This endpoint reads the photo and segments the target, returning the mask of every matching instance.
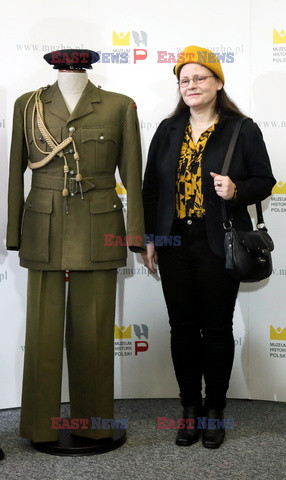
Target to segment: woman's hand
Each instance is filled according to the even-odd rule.
[[[225,200],[231,200],[235,197],[236,186],[228,176],[223,176],[219,174],[212,172],[209,174],[213,177],[214,181],[214,187],[217,194],[219,196]]]
[[[144,264],[148,269],[150,272],[155,274],[157,273],[157,269],[155,268],[154,264],[158,264],[158,260],[157,253],[155,250],[155,247],[153,243],[148,243],[146,246],[147,250],[146,252],[141,254]]]

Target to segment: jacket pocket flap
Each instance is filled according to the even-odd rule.
[[[90,212],[93,214],[98,214],[112,212],[122,210],[122,204],[121,200],[113,189],[106,190],[102,190],[94,191],[90,197]]]
[[[25,207],[24,207],[26,211],[34,211],[34,212],[50,214],[53,210],[53,192],[45,190],[36,189],[32,189],[27,198],[25,203]]]
[[[89,142],[87,141],[94,140],[102,143],[108,141],[112,141],[115,143],[119,142],[118,141],[118,136],[119,138],[118,130],[116,127],[112,128],[113,127],[104,127],[100,128],[82,128],[81,135],[81,137],[82,143]]]

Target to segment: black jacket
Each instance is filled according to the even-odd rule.
[[[162,121],[154,135],[149,150],[143,185],[143,199],[145,215],[145,226],[146,234],[165,235],[170,235],[175,215],[176,178],[178,162],[185,130],[189,117],[188,111]],[[236,200],[227,202],[234,226],[241,230],[252,230],[252,223],[246,206],[261,201],[270,195],[275,182],[272,172],[268,154],[260,129],[249,117],[243,124],[236,145],[228,175],[237,187],[237,195]],[[222,223],[221,204],[220,198],[215,192],[213,179],[209,172],[220,173],[233,130],[238,117],[234,116],[223,119],[217,124],[204,149],[202,159],[202,186],[204,197],[206,213],[206,224],[208,240],[213,252],[220,256],[224,256],[224,231]]]

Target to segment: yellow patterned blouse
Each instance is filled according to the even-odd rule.
[[[214,130],[215,124],[219,121],[218,117],[212,126],[202,133],[197,143],[195,145],[192,138],[192,129],[190,123],[187,124],[184,137],[182,144],[181,151],[177,173],[176,204],[176,216],[180,219],[194,215],[198,217],[203,217],[205,212],[202,188],[201,167],[202,153],[211,134]]]

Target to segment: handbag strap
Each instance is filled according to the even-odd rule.
[[[233,131],[231,139],[228,148],[224,161],[222,168],[221,175],[225,177],[228,173],[232,157],[237,140],[242,124],[246,119],[248,117],[240,117],[237,122]]]
[[[237,122],[234,128],[230,142],[227,151],[222,168],[221,175],[224,176],[228,175],[228,173],[232,158],[235,147],[240,130],[243,123],[248,117],[240,117]],[[261,202],[256,203],[257,225],[259,229],[265,228]],[[222,216],[223,220],[224,228],[228,229],[231,225],[228,216],[225,199],[221,199]],[[227,224],[229,227],[226,227]]]

